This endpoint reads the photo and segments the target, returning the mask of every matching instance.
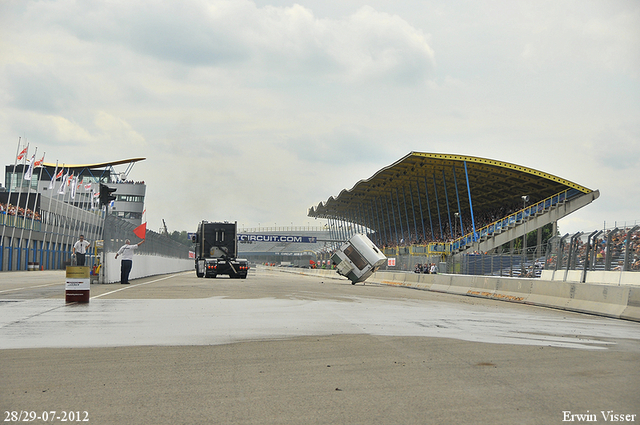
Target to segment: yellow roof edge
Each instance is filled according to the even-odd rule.
[[[401,161],[410,156],[415,156],[438,159],[452,160],[472,162],[482,164],[486,164],[510,169],[545,178],[578,190],[584,193],[589,193],[594,191],[583,186],[570,181],[548,173],[523,166],[507,162],[472,156],[449,154],[445,154],[418,152],[412,151],[409,155],[405,156]]]

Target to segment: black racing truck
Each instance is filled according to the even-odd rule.
[[[202,221],[198,226],[197,233],[192,236],[192,241],[196,246],[195,270],[198,277],[214,278],[218,275],[227,275],[231,278],[237,278],[246,279],[249,268],[247,259],[237,259],[238,246],[237,237],[237,222],[232,223],[226,222],[212,222]]]

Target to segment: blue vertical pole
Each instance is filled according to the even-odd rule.
[[[17,251],[17,260],[16,271],[20,271],[21,269],[22,253],[22,249],[21,245],[22,241],[21,239],[18,239],[18,246],[16,247]]]
[[[455,184],[457,202],[458,208],[458,218],[460,222],[461,230],[461,232],[464,236],[464,231],[462,219],[462,214],[460,204],[459,193],[457,185],[457,181],[455,167],[455,163],[453,166],[454,186]]]
[[[477,238],[475,225],[473,209],[472,204],[472,198],[470,188],[468,172],[467,167],[467,163],[468,162],[464,161],[465,173],[466,180],[469,199],[471,217],[472,221],[472,226],[473,238],[474,242]]]

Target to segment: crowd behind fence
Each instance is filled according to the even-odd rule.
[[[550,240],[546,258],[545,267],[554,270],[575,270],[592,271],[596,270],[611,271],[640,271],[640,224],[632,227],[626,227],[600,231],[595,231],[588,234],[579,232],[572,235],[556,236]]]
[[[640,225],[631,226],[585,233],[581,232],[551,237],[543,247],[537,246],[527,247],[524,251],[520,248],[507,253],[470,253],[451,255],[446,258],[446,273],[484,275],[519,277],[540,277],[543,270],[576,270],[583,271],[583,281],[589,271],[615,271],[636,272],[640,271]],[[407,271],[412,269],[405,265],[406,261],[401,259],[398,266]],[[409,250],[401,256],[409,256]]]

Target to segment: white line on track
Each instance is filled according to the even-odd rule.
[[[42,287],[58,285],[64,285],[64,282],[60,283],[53,283],[41,285],[24,287],[18,288],[9,289],[0,291],[0,293],[15,291],[17,291],[25,289],[30,289]]]
[[[93,299],[97,298],[111,294],[128,289],[134,288],[135,287],[153,283],[168,279],[183,274],[187,273],[191,273],[191,271],[187,272],[184,272],[171,275],[158,279],[151,281],[146,282],[132,285],[126,285],[125,287],[105,293],[91,297],[91,299]]]

